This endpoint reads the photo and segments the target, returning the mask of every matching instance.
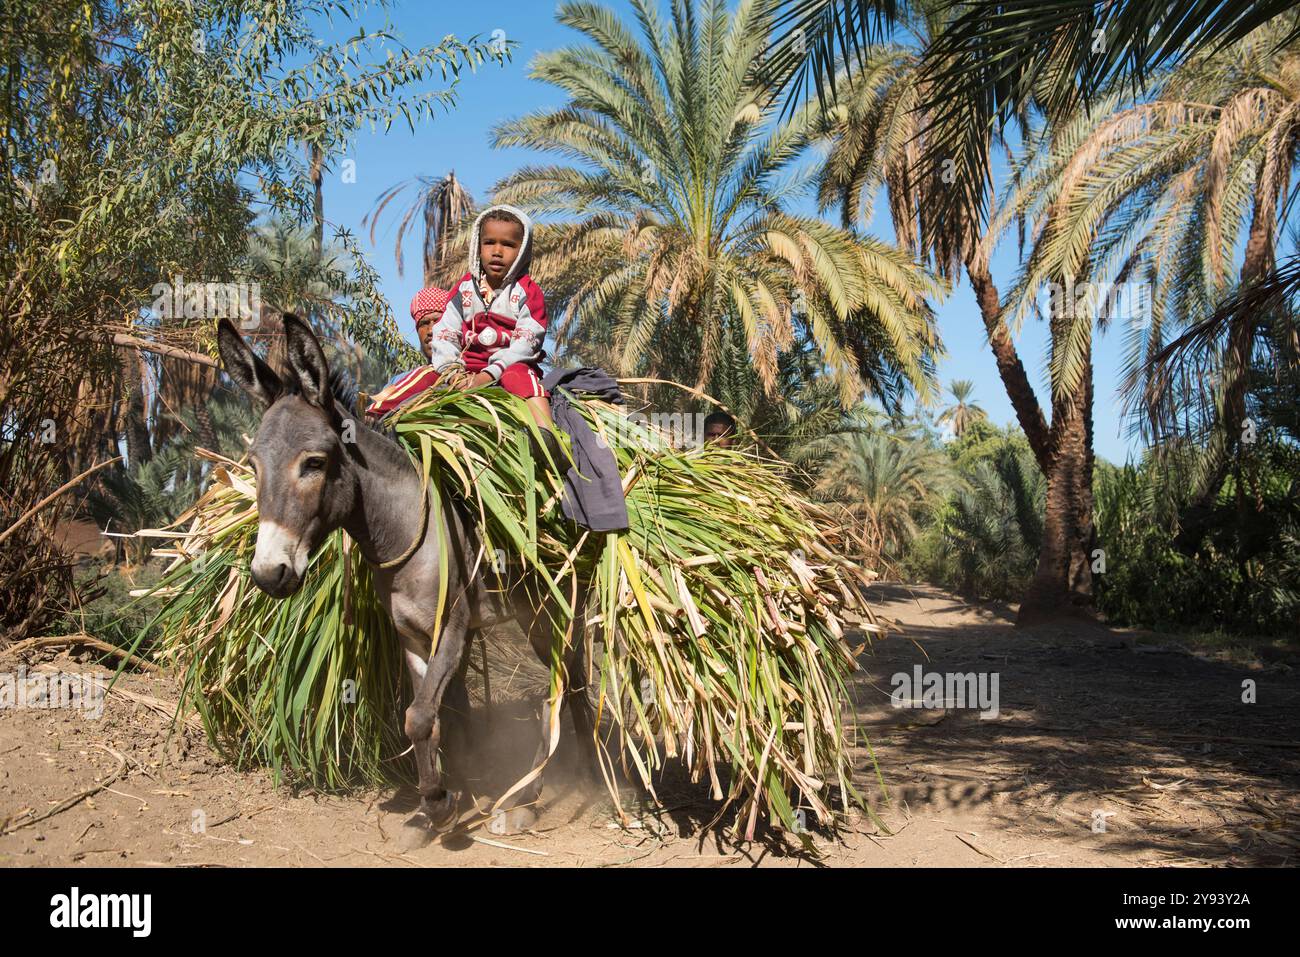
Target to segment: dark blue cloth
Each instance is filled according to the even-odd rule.
[[[600,532],[622,530],[628,528],[628,514],[617,462],[611,449],[597,436],[579,410],[570,401],[571,396],[580,394],[617,404],[623,404],[623,397],[616,381],[602,370],[588,367],[551,370],[544,380],[544,386],[549,393],[552,415],[557,426],[570,437],[574,462],[564,477],[565,491],[561,505],[566,517],[593,531]]]

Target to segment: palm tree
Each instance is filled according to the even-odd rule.
[[[314,228],[310,231],[286,218],[277,218],[258,225],[249,232],[246,266],[248,276],[261,284],[264,302],[273,303],[280,310],[321,317],[322,322],[336,307],[335,301],[346,282],[342,271],[347,259],[344,249],[327,244],[323,250],[317,248]]]
[[[921,155],[916,174],[921,179],[946,166],[952,188],[925,198],[933,212],[927,222],[983,223],[991,182],[991,152],[999,129],[1036,106],[1056,123],[1120,85],[1139,92],[1158,70],[1238,40],[1296,6],[1293,0],[1246,0],[1238,3],[1206,4],[1196,0],[1079,0],[1034,4],[941,0],[933,6],[946,26],[926,47],[925,77],[929,88],[923,104],[931,114],[929,146]],[[769,0],[777,30],[759,73],[768,88],[802,93],[812,84],[821,100],[836,98],[838,74],[844,63],[854,66],[917,6],[895,0]],[[923,244],[945,243],[942,228],[923,238]]]
[[[933,96],[924,53],[950,14],[945,3],[915,4],[906,21],[919,38],[919,48],[883,44],[864,51],[842,83],[825,132],[831,147],[818,185],[822,208],[838,205],[845,225],[868,217],[878,187],[885,185],[896,235],[919,256],[930,256],[941,274],[951,277],[963,266],[974,291],[986,334],[1008,397],[1040,469],[1049,481],[1049,520],[1042,539],[1041,574],[1020,607],[1020,622],[1085,610],[1092,602],[1090,562],[1093,539],[1091,520],[1092,406],[1091,338],[1060,316],[1053,316],[1051,368],[1075,372],[1075,377],[1053,375],[1049,426],[1018,352],[988,262],[999,231],[993,227],[977,237],[973,219],[949,218],[930,193],[952,193],[950,178],[923,172],[917,158],[932,150]],[[995,220],[994,227],[1005,228],[1005,220]]]
[[[308,230],[289,219],[279,217],[250,229],[245,265],[248,277],[260,284],[263,303],[260,327],[251,337],[267,346],[267,360],[276,366],[283,361],[284,339],[278,323],[265,321],[269,313],[290,312],[306,317],[322,336],[340,343],[344,342],[341,326],[342,307],[338,301],[351,289],[351,280],[345,268],[348,258],[344,250],[332,243],[318,249],[315,229]]]
[[[107,470],[98,485],[86,496],[86,509],[98,524],[108,528],[111,522],[118,532],[133,532],[146,528],[160,528],[172,521],[194,502],[199,492],[199,485],[183,476],[192,462],[191,451],[180,444],[158,450],[149,460]],[[155,544],[154,539],[127,539],[127,552],[133,564],[143,562]]]
[[[378,222],[386,207],[403,193],[413,189],[414,195],[410,203],[402,210],[395,239],[394,252],[400,278],[404,271],[403,242],[408,233],[414,229],[417,215],[424,226],[422,253],[423,282],[426,286],[434,284],[439,273],[445,271],[450,260],[454,258],[451,248],[460,226],[473,217],[474,199],[455,176],[454,169],[440,179],[418,176],[391,187],[380,195],[373,210],[363,220],[363,227],[369,219],[369,236],[373,245]]]
[[[884,185],[896,237],[919,257],[929,257],[942,276],[953,280],[963,266],[971,284],[997,366],[1017,418],[1044,470],[1050,462],[1052,441],[1046,421],[1004,318],[1001,300],[989,268],[989,249],[976,233],[974,219],[962,216],[953,219],[931,193],[953,194],[951,176],[922,173],[921,159],[935,150],[931,130],[934,122],[924,51],[943,28],[948,11],[945,0],[911,3],[909,12],[892,14],[916,36],[916,45],[878,44],[861,50],[850,73],[839,81],[837,101],[828,114],[829,124],[821,131],[831,146],[818,182],[819,203],[824,211],[838,205],[844,227],[869,220],[876,195]]]
[[[938,522],[945,556],[951,564],[957,588],[962,594],[979,599],[1011,597],[1023,587],[1034,570],[1041,543],[1046,486],[1031,457],[1011,442],[1004,443],[993,456],[976,462],[961,486],[942,511]]]
[[[641,40],[610,11],[586,4],[563,4],[557,18],[593,42],[537,56],[530,75],[568,93],[568,104],[504,123],[495,132],[495,145],[533,148],[578,160],[578,165],[528,166],[499,184],[495,197],[552,217],[552,224],[539,232],[534,272],[546,291],[559,336],[591,341],[611,350],[621,374],[652,373],[682,377],[708,387],[734,329],[739,329],[762,388],[772,394],[779,386],[779,356],[806,333],[848,407],[861,398],[864,381],[875,394],[893,398],[908,390],[928,398],[933,388],[933,359],[940,347],[926,298],[942,292],[939,283],[916,266],[907,252],[785,209],[808,183],[796,163],[809,143],[818,117],[811,108],[779,121],[775,100],[754,89],[747,77],[748,65],[761,51],[769,25],[760,0],[745,0],[729,15],[724,0],[673,3],[671,21],[665,24],[651,0],[633,0]]]
[[[749,420],[751,426],[772,451],[794,467],[789,479],[803,489],[812,486],[824,472],[825,464],[835,453],[837,443],[846,435],[864,431],[866,427],[854,410],[844,410],[834,383],[825,377],[810,378],[790,377],[788,387],[783,386],[779,397],[772,399],[761,393]]]
[[[943,410],[936,420],[938,425],[949,424],[955,437],[961,437],[973,422],[987,418],[987,413],[976,403],[970,401],[974,388],[974,383],[969,380],[954,380],[950,385],[950,390],[955,400],[954,404]]]
[[[990,154],[996,135],[1007,123],[1037,107],[1052,126],[1059,126],[1084,107],[1103,115],[1095,101],[1119,87],[1143,98],[1149,80],[1171,66],[1219,53],[1257,31],[1272,33],[1279,50],[1300,36],[1294,0],[1264,0],[1208,5],[1192,0],[1099,0],[1038,4],[969,3],[941,0],[943,8],[956,13],[925,51],[926,107],[935,107],[926,126],[927,142],[914,176],[921,180],[939,164],[948,166],[952,188],[925,198],[932,222],[983,222],[990,185]],[[1265,234],[1254,231],[1242,273],[1243,290],[1222,300],[1211,314],[1153,353],[1151,380],[1165,379],[1154,394],[1173,395],[1166,382],[1189,377],[1189,365],[1202,362],[1215,350],[1234,367],[1216,398],[1227,422],[1241,419],[1240,371],[1249,366],[1248,330],[1256,316],[1284,313],[1290,293],[1300,284],[1300,255],[1257,272],[1249,263],[1266,259]],[[764,77],[773,88],[804,89],[811,77],[821,98],[836,98],[835,74],[843,62],[859,62],[871,43],[900,21],[907,6],[894,0],[772,0],[779,31],[769,49],[781,51],[797,33],[803,56],[772,56]],[[1229,456],[1222,442],[1232,431],[1218,428],[1199,481],[1198,506],[1207,506],[1223,480]],[[991,282],[980,284],[971,276],[982,308],[997,297]],[[1239,122],[1255,107],[1245,90],[1233,113]],[[1037,452],[1039,445],[1018,404],[1017,413]],[[938,251],[935,232],[926,231],[921,244]],[[1291,151],[1273,149],[1273,167]],[[1300,358],[1292,348],[1287,361],[1300,367]],[[1266,224],[1270,216],[1252,216],[1252,224]],[[1235,137],[1228,135],[1219,140],[1226,149]],[[1274,92],[1285,98],[1288,84]]]
[[[1017,187],[999,216],[1004,226],[1014,215],[1038,221],[1037,238],[1020,281],[1007,300],[1015,313],[1027,312],[1043,283],[1063,276],[1105,283],[1143,282],[1152,289],[1150,315],[1132,314],[1124,390],[1136,428],[1148,441],[1181,453],[1191,441],[1206,448],[1184,490],[1191,493],[1189,517],[1214,501],[1239,445],[1256,351],[1286,340],[1277,323],[1295,325],[1290,309],[1236,310],[1227,324],[1215,323],[1214,314],[1237,286],[1252,288],[1274,270],[1276,239],[1287,213],[1283,195],[1294,169],[1292,144],[1300,131],[1300,51],[1285,42],[1300,22],[1295,14],[1277,18],[1237,45],[1189,60],[1164,79],[1155,99],[1048,128],[1031,142],[1029,162],[1019,171]],[[1111,319],[1102,303],[1076,303],[1076,325]],[[1239,276],[1234,284],[1228,268],[1238,249],[1243,251]],[[1070,384],[1080,379],[1078,369],[1063,363],[1059,371]]]
[[[886,431],[876,418],[874,428],[832,438],[832,449],[816,489],[820,498],[841,506],[848,520],[850,536],[857,541],[863,561],[868,566],[900,560],[910,542],[918,535],[922,518],[934,509],[955,485],[947,457],[927,439],[910,430]]]

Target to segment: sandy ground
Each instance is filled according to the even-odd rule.
[[[671,778],[660,791],[666,810],[654,811],[627,791],[634,826],[620,828],[604,789],[584,783],[567,740],[548,773],[541,818],[530,833],[498,838],[478,829],[402,854],[395,835],[416,801],[413,789],[325,797],[274,786],[268,772],[242,772],[222,764],[192,726],[168,737],[168,707],[177,699],[175,684],[162,677],[126,675],[98,721],[69,710],[0,709],[0,865],[288,866],[928,866],[977,867],[1295,865],[1300,840],[1300,680],[1287,659],[1243,663],[1189,652],[1163,636],[1075,625],[1016,632],[1007,609],[977,608],[933,588],[879,585],[876,605],[907,628],[867,650],[853,691],[860,731],[871,742],[889,793],[881,794],[866,747],[855,748],[860,785],[870,796],[877,820],[862,815],[839,840],[817,833],[812,854],[777,832],[740,846],[704,826],[717,810],[703,789]],[[925,671],[998,675],[998,716],[982,718],[977,708],[899,709],[891,707],[892,675]],[[527,770],[535,719],[522,702],[496,705],[476,763],[496,770],[473,783],[486,796]],[[0,654],[0,673],[26,669],[101,672],[89,655],[44,652],[18,659]],[[116,772],[110,785],[59,810]],[[1254,681],[1255,703],[1242,702],[1244,681]]]

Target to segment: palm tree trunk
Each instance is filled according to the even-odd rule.
[[[218,443],[209,408],[205,401],[195,407],[195,416],[199,439],[203,447],[214,451],[218,450]]]
[[[424,281],[425,286],[435,285],[447,264],[449,248],[463,219],[472,212],[473,202],[471,196],[459,182],[453,169],[437,186],[428,190],[424,204],[423,215],[425,232],[423,249]]]
[[[149,461],[152,456],[141,368],[142,359],[139,353],[133,350],[125,353],[123,367],[127,389],[127,403],[124,420],[128,465],[134,467]]]
[[[439,266],[440,253],[446,240],[445,229],[440,231],[440,225],[448,222],[451,199],[447,193],[456,187],[454,171],[447,176],[443,190],[436,196],[432,196],[426,201],[423,213],[425,234],[423,254],[423,282],[426,287],[435,285]]]
[[[965,264],[1002,380],[1020,425],[1026,436],[1040,469],[1048,475],[1052,449],[1048,427],[1033,389],[1002,315],[999,294],[986,264],[979,263],[972,257],[968,257]]]
[[[1093,377],[1090,340],[1087,349],[1085,369],[1080,387],[1075,393],[1053,398],[1050,430],[1001,313],[999,295],[987,267],[972,256],[966,258],[965,264],[1004,386],[1037,462],[1048,483],[1044,528],[1037,569],[1023,598],[1018,618],[1019,626],[1055,617],[1085,614],[1093,601],[1092,553],[1095,542],[1093,522]],[[1063,338],[1065,321],[1053,315],[1053,343]]]
[[[314,216],[314,222],[312,238],[315,257],[318,262],[321,257],[323,248],[324,215],[323,208],[323,153],[319,145],[315,142],[308,144],[309,168],[309,173],[314,192],[313,212]]]
[[[1031,625],[1053,618],[1080,616],[1089,617],[1093,599],[1092,554],[1095,542],[1093,480],[1094,459],[1092,410],[1093,384],[1091,337],[1086,347],[1084,375],[1078,390],[1053,398],[1051,437],[1052,457],[1046,475],[1048,484],[1042,543],[1036,572],[1023,598],[1017,620],[1017,626]],[[1053,315],[1052,341],[1056,343],[1063,340],[1066,323]]]
[[[1022,600],[1017,624],[1024,625],[1063,615],[1069,616],[1085,613],[1093,598],[1091,562],[1094,543],[1092,478],[1094,461],[1092,417],[1093,379],[1090,341],[1083,381],[1075,394],[1053,398],[1051,428],[1047,424],[1001,313],[1000,299],[987,266],[968,256],[966,266],[1004,386],[1048,486],[1042,542],[1036,572]],[[1054,316],[1053,342],[1063,335],[1063,322]]]

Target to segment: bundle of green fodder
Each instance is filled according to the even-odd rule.
[[[431,390],[392,417],[393,433],[446,496],[459,496],[478,517],[485,556],[503,551],[537,572],[543,588],[568,615],[585,592],[584,627],[568,629],[561,615],[552,667],[552,742],[557,741],[561,642],[581,639],[602,645],[594,704],[607,721],[601,736],[602,769],[617,804],[613,767],[617,760],[651,791],[666,757],[680,757],[696,781],[707,779],[714,797],[737,809],[737,823],[750,835],[763,808],[775,823],[794,829],[799,805],[829,824],[839,807],[858,803],[847,749],[848,681],[858,650],[846,642],[847,618],[859,634],[884,633],[857,587],[874,577],[842,557],[827,515],[790,489],[781,463],[735,447],[674,448],[665,435],[629,419],[622,409],[590,400],[578,406],[615,452],[623,478],[631,523],[624,533],[590,533],[563,517],[558,468],[535,457],[534,426],[524,403],[498,389],[467,391]],[[215,741],[229,754],[299,774],[312,783],[374,782],[392,772],[385,761],[405,749],[397,728],[401,690],[397,646],[357,551],[337,532],[314,558],[303,588],[292,598],[275,601],[253,587],[246,572],[256,533],[255,491],[249,469],[226,461],[209,492],[179,524],[174,566],[162,584],[162,656],[185,668],[190,695]]]
[[[394,776],[393,757],[408,747],[399,723],[405,668],[392,624],[371,588],[369,568],[341,530],[330,534],[313,557],[301,590],[290,599],[276,602],[258,589],[247,572],[258,528],[253,474],[249,465],[211,456],[217,463],[211,486],[169,534],[176,544],[154,552],[175,560],[151,595],[164,603],[142,634],[160,628],[157,658],[183,675],[182,708],[195,708],[214,746],[239,766],[270,766],[278,777],[328,790],[343,790],[358,783],[377,783]]]

